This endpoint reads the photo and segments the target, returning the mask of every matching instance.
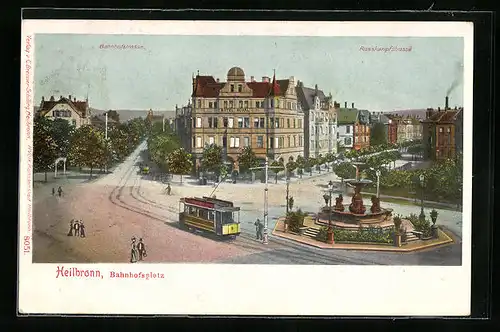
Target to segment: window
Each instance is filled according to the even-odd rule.
[[[274,118],[270,118],[270,128],[274,128]]]
[[[277,118],[275,120],[275,128],[280,128],[280,120],[281,119]]]
[[[237,121],[238,121],[238,128],[243,128],[243,118],[239,117]]]
[[[271,150],[274,146],[274,141],[272,137],[269,137],[269,141],[268,143],[270,149],[271,147]]]
[[[248,104],[249,106],[248,101],[245,101],[244,103],[244,107],[247,108],[248,108]]]
[[[231,137],[230,140],[230,148],[238,148],[239,146],[240,141],[239,137]]]
[[[229,128],[233,128],[234,120],[233,118],[228,118],[228,126]]]
[[[213,119],[213,127],[216,128],[218,127],[218,119],[219,118],[215,117]]]
[[[297,145],[297,136],[293,136],[293,146],[296,147]]]
[[[451,132],[451,128],[449,126],[447,129],[447,133],[450,133]]]
[[[290,128],[290,120],[288,117],[287,122],[287,128]]]
[[[196,120],[196,126],[197,128],[201,128],[202,126],[202,119],[201,117],[197,117]]]
[[[311,139],[310,144],[311,149],[314,149],[315,147],[315,142],[316,141],[312,140]]]
[[[257,148],[263,148],[263,136],[257,136],[256,144]]]
[[[259,128],[259,118],[254,118],[254,128]]]
[[[298,121],[298,128],[302,128],[302,121],[300,118]]]
[[[250,146],[250,138],[248,137],[244,137],[244,147],[246,147]]]
[[[208,126],[209,128],[213,128],[213,119],[212,117],[208,117]]]
[[[234,86],[232,83],[230,86],[230,91],[233,92],[234,92]]]
[[[345,145],[351,145],[352,143],[351,139],[352,138],[348,137],[344,139]]]
[[[243,127],[246,128],[250,128],[250,118],[248,117],[244,117],[243,120],[244,120],[243,123]]]
[[[274,146],[278,148],[279,146],[279,139],[280,138],[276,137],[275,138]]]
[[[239,102],[239,108],[243,108],[243,102],[241,99]]]
[[[201,108],[202,106],[201,100],[198,100],[198,108]]]
[[[340,137],[340,133],[338,131],[337,133],[337,139],[341,138]]]
[[[197,148],[201,148],[202,146],[202,141],[201,137],[196,137],[196,146]]]
[[[209,108],[212,108],[213,107],[213,103],[211,102],[209,102]]]
[[[222,146],[223,148],[227,148],[227,138],[228,137],[224,136],[222,138]]]
[[[215,137],[211,136],[209,138],[209,143],[210,145],[214,144],[214,138]]]
[[[228,107],[228,101],[227,100],[223,102],[224,104],[224,108],[227,109]]]
[[[293,128],[296,128],[296,119],[293,119]]]
[[[299,147],[302,147],[303,145],[303,136],[300,135],[299,138]]]
[[[213,103],[213,107],[217,109],[218,108],[218,104],[219,103],[215,102]]]
[[[229,101],[229,108],[231,108],[232,110],[233,106],[233,101],[231,101],[233,100]]]
[[[242,84],[238,85],[238,92],[242,92],[242,85],[240,85]]]
[[[255,102],[255,107],[258,108],[262,108],[260,106],[260,102],[258,101]]]
[[[260,126],[260,128],[265,128],[265,118],[260,118],[259,124]]]
[[[346,133],[349,134],[350,132],[350,126],[348,126],[350,125],[346,126]]]
[[[278,98],[276,101],[276,108],[280,108],[280,101]]]
[[[76,126],[76,119],[73,119],[72,121],[72,125],[75,126]]]
[[[443,128],[441,126],[439,129],[440,134],[441,133],[443,132]]]
[[[287,109],[291,109],[291,102],[288,102],[287,105]]]
[[[223,127],[226,128],[228,127],[228,119],[227,117],[223,117]]]
[[[291,138],[292,137],[288,136],[288,147],[291,147]]]

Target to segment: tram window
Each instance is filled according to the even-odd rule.
[[[213,221],[215,218],[215,213],[212,211],[208,211],[208,219]]]
[[[197,213],[197,209],[194,207],[190,206],[189,209],[189,214],[191,215],[195,215],[196,217]]]
[[[232,212],[223,212],[222,218],[222,222],[223,224],[227,224],[234,223],[233,214]]]
[[[199,209],[198,212],[199,210],[199,217],[204,219],[208,219],[208,211],[203,209]]]

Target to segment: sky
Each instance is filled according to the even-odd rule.
[[[449,94],[450,106],[463,106],[463,37],[297,37],[257,36],[181,36],[37,34],[35,38],[35,106],[44,98],[72,95],[83,100],[88,94],[90,107],[98,109],[138,109],[173,110],[177,106],[186,105],[192,92],[192,75],[198,72],[225,81],[229,69],[236,66],[243,69],[247,81],[253,76],[260,81],[264,75],[272,77],[275,68],[277,80],[293,76],[307,87],[318,87],[342,105],[355,103],[355,107],[375,111],[387,111],[444,106],[445,97],[451,86],[455,87]],[[369,48],[411,47],[411,51],[369,51]],[[119,49],[115,48],[100,48],[104,45],[135,45],[140,48]]]

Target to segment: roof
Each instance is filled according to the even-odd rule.
[[[67,104],[77,112],[81,117],[87,117],[88,101],[82,101],[72,100],[68,98],[64,97],[60,97],[60,99],[56,101],[57,100],[53,100],[53,95],[50,100],[44,100],[43,98],[38,111],[41,116],[46,115],[53,107],[59,104]]]
[[[279,96],[284,96],[288,89],[290,82],[288,78],[283,80],[275,80],[274,86],[272,82],[244,82],[253,92],[252,97],[257,98],[265,98],[273,94]],[[218,98],[220,90],[225,86],[226,82],[218,82],[211,76],[201,76],[199,75],[195,77],[193,84],[193,90],[192,97]]]
[[[340,125],[347,124],[351,124],[355,123],[358,119],[358,115],[359,113],[357,109],[353,108],[340,108],[338,114],[337,122],[339,126]]]
[[[376,114],[378,115],[371,114],[370,120],[371,122],[375,122],[384,124],[388,124],[389,122],[389,117],[383,114]]]
[[[449,110],[436,112],[433,114],[427,119],[423,122],[432,122],[442,124],[449,124],[453,123],[457,120],[457,116],[462,112],[462,109],[451,109]]]
[[[91,118],[91,121],[96,121],[103,122],[103,124],[106,120],[106,116],[104,115],[96,115]],[[108,117],[108,123],[119,123],[110,117]]]
[[[313,109],[315,108],[314,103],[314,99],[316,95],[322,103],[323,102],[327,99],[323,91],[318,89],[317,91],[315,88],[304,87],[304,86],[300,84],[295,88],[296,90],[297,96],[299,100],[301,103],[303,110],[310,109],[308,110]]]
[[[384,113],[386,114],[384,115],[390,115],[394,116],[394,115],[403,117],[407,117],[407,116],[421,119],[425,119],[426,117],[426,109],[408,109],[406,110],[396,110]]]
[[[370,122],[370,115],[371,115],[369,111],[367,110],[359,110],[358,117],[360,123],[365,124],[369,124]]]

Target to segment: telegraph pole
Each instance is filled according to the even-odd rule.
[[[106,147],[105,154],[106,152],[105,159],[105,173],[107,174],[108,153],[108,112],[105,112],[105,141]]]

